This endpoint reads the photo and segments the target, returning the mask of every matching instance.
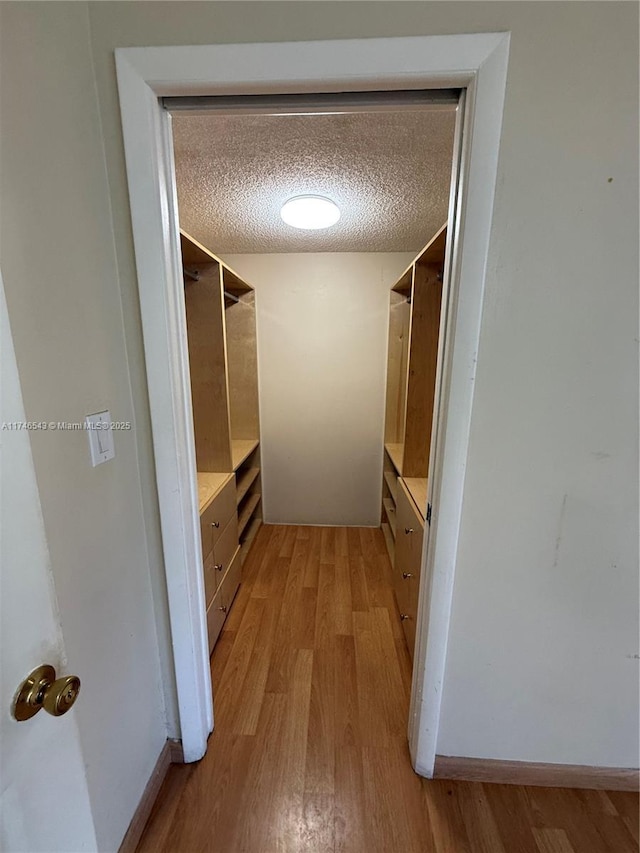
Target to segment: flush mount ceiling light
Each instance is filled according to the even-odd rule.
[[[286,224],[299,229],[312,230],[325,229],[335,224],[340,218],[340,211],[336,204],[327,198],[314,195],[304,195],[289,199],[283,206],[281,210],[281,217]]]

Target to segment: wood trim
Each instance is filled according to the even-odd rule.
[[[634,792],[639,790],[640,770],[632,768],[623,768],[526,762],[446,756],[436,755],[434,771],[434,778],[450,780],[483,782],[520,785],[630,791]]]
[[[142,795],[119,849],[117,853],[135,853],[160,790],[170,766],[173,763],[184,763],[182,742],[177,740],[167,740],[164,745]]]
[[[169,739],[167,743],[169,747],[170,755],[170,763],[175,764],[181,764],[185,763],[184,758],[184,754],[181,740],[173,740]]]

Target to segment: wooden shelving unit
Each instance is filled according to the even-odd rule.
[[[185,232],[181,231],[182,256],[185,275],[185,301],[193,414],[202,530],[204,536],[210,529],[207,516],[204,520],[202,514],[210,511],[211,501],[217,501],[225,521],[224,532],[215,548],[220,556],[217,561],[227,566],[221,582],[224,608],[216,607],[207,613],[210,643],[212,649],[241,578],[241,568],[257,531],[262,523],[260,477],[259,420],[255,294],[253,288],[219,258]],[[203,549],[205,581],[212,590],[216,575],[213,580],[207,574],[208,563]],[[214,491],[221,481],[229,485],[223,493]]]
[[[249,467],[244,469],[241,475],[237,480],[237,504],[239,505],[261,472],[259,467]]]
[[[258,447],[259,443],[258,439],[252,439],[248,440],[244,439],[233,439],[231,443],[232,465],[233,470],[236,471],[240,468],[253,451]]]
[[[445,223],[390,290],[389,333],[385,417],[385,447],[399,475],[406,478],[424,478],[428,475],[429,449],[434,400],[444,257],[447,230]]]
[[[442,280],[447,232],[446,223],[409,266],[390,291],[389,329],[386,394],[381,524],[392,566],[397,599],[409,650],[413,654],[422,548],[427,509],[429,456],[434,404],[442,292]]]

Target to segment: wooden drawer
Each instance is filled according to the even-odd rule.
[[[215,561],[213,549],[204,560],[204,577],[205,597],[206,607],[208,608],[215,594],[218,584],[218,580],[215,576],[219,573],[215,571]]]
[[[209,646],[210,655],[215,645],[240,583],[241,565],[239,550],[236,542],[236,550],[227,571],[225,572],[212,600],[207,609],[207,619]]]
[[[220,589],[213,599],[207,610],[207,621],[209,645],[209,652],[211,654],[220,633],[226,617],[226,607],[223,606],[221,590]]]
[[[208,607],[233,559],[238,547],[238,534],[237,513],[235,512],[204,562],[205,601]]]
[[[414,649],[417,611],[424,530],[424,521],[403,482],[400,478],[397,496],[397,528],[395,548],[394,583],[398,605],[403,618],[402,622],[408,647],[412,658]]]
[[[227,613],[231,606],[239,586],[241,578],[241,568],[240,549],[238,548],[235,553],[227,571],[223,576],[219,591],[222,595],[222,604],[226,607]]]
[[[235,479],[233,475],[200,516],[203,560],[206,560],[216,542],[221,536],[227,525],[236,511],[236,498]]]

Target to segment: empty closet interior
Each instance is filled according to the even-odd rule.
[[[428,492],[429,459],[434,408],[457,100],[454,93],[431,104],[352,110],[172,110],[204,576],[210,651],[215,645],[242,578],[242,567],[262,524],[380,527],[386,541],[398,608],[409,650],[413,654],[424,535],[429,523]],[[283,220],[282,207],[289,199],[312,196],[328,199],[339,209],[338,222],[323,228],[294,227]]]

